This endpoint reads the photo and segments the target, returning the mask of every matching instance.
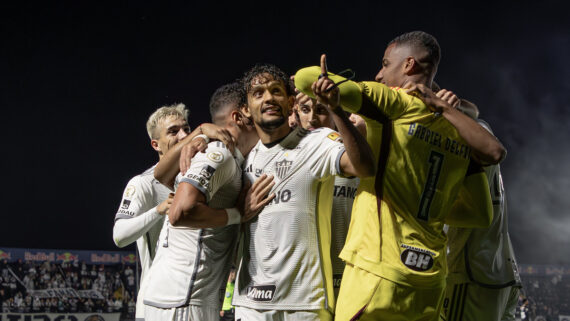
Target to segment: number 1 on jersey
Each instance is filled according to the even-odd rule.
[[[431,151],[430,155],[428,159],[429,165],[429,170],[427,176],[425,185],[421,196],[417,218],[423,220],[428,221],[430,207],[434,195],[441,170],[442,165],[444,157],[444,155],[435,151]]]

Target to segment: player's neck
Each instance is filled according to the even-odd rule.
[[[401,88],[405,88],[407,84],[412,83],[418,84],[422,84],[426,86],[431,87],[431,79],[425,75],[423,74],[416,74],[410,76],[406,78],[400,87]]]
[[[287,136],[291,131],[291,129],[286,121],[283,125],[273,130],[269,130],[260,128],[256,125],[258,134],[260,139],[263,144],[268,145],[281,140]]]
[[[258,137],[255,133],[255,131],[252,131],[253,135],[249,134],[249,136],[246,132],[242,132],[237,140],[237,146],[236,146],[244,157],[248,155],[248,154],[251,150],[257,143],[259,138]]]

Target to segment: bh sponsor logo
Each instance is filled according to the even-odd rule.
[[[430,269],[433,265],[433,257],[434,253],[426,250],[402,244],[402,247],[406,248],[401,255],[401,260],[404,265],[413,270],[422,272]]]

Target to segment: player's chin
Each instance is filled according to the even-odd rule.
[[[263,117],[262,121],[260,124],[261,127],[265,129],[275,129],[280,127],[287,122],[287,120],[284,116],[280,115],[281,116],[269,117]]]

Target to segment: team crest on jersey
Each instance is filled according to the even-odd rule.
[[[335,141],[339,141],[341,139],[339,134],[335,132],[331,132],[327,137],[332,140]]]
[[[220,152],[211,152],[207,154],[207,158],[213,161],[213,162],[220,163],[222,162],[224,158],[222,153]]]
[[[210,179],[215,171],[215,168],[212,167],[208,165],[206,165],[201,169],[200,174],[201,176],[207,179]]]
[[[251,286],[247,287],[247,298],[254,301],[267,302],[272,300],[275,294],[276,289],[276,285],[261,285],[257,286]]]
[[[134,195],[136,190],[135,186],[131,185],[128,185],[125,190],[124,196],[125,198],[129,198],[133,196]]]
[[[430,269],[433,265],[433,257],[434,253],[423,249],[402,244],[401,246],[406,249],[402,252],[401,256],[401,260],[404,265],[413,270],[422,272]]]
[[[275,163],[276,168],[276,172],[277,176],[281,179],[284,179],[286,176],[288,172],[291,167],[293,162],[285,159],[282,159],[284,160]]]
[[[121,204],[121,209],[125,209],[125,210],[129,208],[131,201],[127,199],[124,199],[122,205]]]

